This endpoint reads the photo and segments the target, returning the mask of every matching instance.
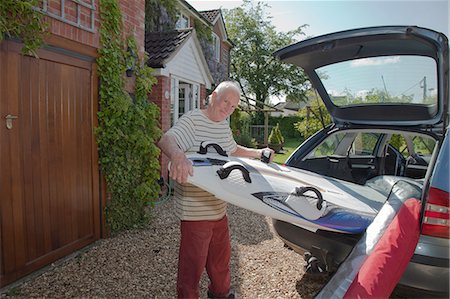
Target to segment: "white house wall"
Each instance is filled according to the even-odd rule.
[[[195,82],[206,85],[205,74],[202,64],[199,58],[199,54],[197,49],[192,38],[186,42],[178,52],[174,58],[168,62],[167,67],[166,67],[172,75],[174,75],[181,79],[185,79],[189,82]]]

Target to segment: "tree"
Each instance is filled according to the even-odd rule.
[[[303,34],[302,30],[306,25],[301,26],[294,30],[285,33],[277,31],[270,21],[270,16],[264,11],[269,5],[259,2],[255,5],[251,0],[244,0],[243,6],[224,11],[224,18],[226,23],[228,35],[235,45],[231,57],[231,78],[241,83],[245,94],[254,98],[258,107],[263,108],[263,103],[268,103],[270,96],[280,96],[285,95],[298,100],[305,100],[304,93],[309,87],[306,76],[300,68],[280,61],[273,56],[273,52],[297,41],[295,38]]]
[[[307,94],[310,103],[299,111],[299,115],[303,120],[294,124],[295,128],[300,132],[305,139],[322,129],[327,125],[332,122],[331,117],[322,101],[314,90],[310,90]]]

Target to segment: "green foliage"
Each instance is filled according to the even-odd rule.
[[[268,138],[268,143],[271,144],[283,144],[284,142],[284,138],[281,133],[281,131],[279,127],[279,124],[276,125],[276,126],[272,128],[271,132]]]
[[[196,19],[194,19],[194,27],[196,31],[197,35],[199,39],[204,39],[209,43],[213,42],[212,41],[212,29],[208,26],[207,26],[202,22]]]
[[[177,0],[145,0],[145,32],[160,32],[174,29],[177,18],[177,14],[178,10],[177,5]]]
[[[415,153],[422,155],[431,155],[437,142],[433,138],[429,137],[419,136],[414,136],[412,139],[413,142],[412,145]],[[393,134],[390,139],[389,143],[397,149],[405,158],[413,154],[409,152],[405,138],[400,134]]]
[[[301,139],[301,135],[299,131],[295,128],[295,123],[301,122],[302,118],[301,119],[299,115],[293,115],[291,116],[290,116],[269,117],[269,124],[270,126],[274,126],[277,124],[279,124],[280,129],[283,134],[286,138],[295,138],[299,141]]]
[[[391,103],[411,103],[414,97],[406,95],[396,96],[392,96],[384,90],[374,88],[368,92],[366,96],[355,96],[351,91],[347,90],[345,94],[343,95],[332,97],[333,103],[338,106],[342,106],[360,104],[368,104]],[[429,99],[427,97],[426,101],[433,102],[433,98]]]
[[[284,138],[282,134],[278,123],[276,127],[276,132],[278,136],[278,140],[279,139],[281,144],[284,144]]]
[[[322,129],[327,125],[332,122],[331,117],[322,101],[317,98],[317,95],[315,100],[311,98],[309,104],[299,111],[299,117],[303,120],[294,124],[295,128],[301,133],[304,139],[305,139]],[[309,93],[310,96],[313,93]]]
[[[146,61],[136,63],[135,76],[135,91],[134,96],[130,96],[124,89],[124,75],[127,62],[130,58],[125,50],[130,47],[134,53],[138,53],[134,36],[125,41],[122,38],[122,19],[117,0],[100,0],[100,6],[101,24],[100,29],[100,38],[102,47],[98,50],[100,55],[97,61],[100,80],[100,105],[101,109],[98,114],[99,124],[96,132],[101,168],[107,183],[108,192],[111,198],[106,209],[106,219],[112,234],[124,229],[144,226],[147,222],[146,207],[150,204],[152,199],[156,201],[160,189],[157,183],[159,176],[159,163],[158,159],[160,152],[155,143],[159,138],[161,134],[158,124],[159,110],[154,104],[148,102],[147,96],[156,80],[152,75],[152,70],[146,65]]]
[[[238,132],[234,133],[234,138],[237,144],[238,144],[245,147],[251,148],[255,148],[257,147],[257,143],[255,138],[252,138],[249,132],[247,131],[242,131],[244,132],[236,131]]]
[[[238,109],[236,109],[233,113],[231,117],[231,121],[230,126],[232,130],[234,139],[239,145],[251,148],[257,148],[257,143],[255,139],[251,137],[250,127],[251,121],[251,117],[247,113],[243,112]]]
[[[258,107],[262,107],[264,103],[268,103],[270,96],[290,95],[294,98],[301,100],[307,86],[306,77],[302,70],[295,66],[290,64],[283,63],[273,57],[272,53],[281,48],[297,41],[297,37],[303,34],[302,30],[303,26],[291,31],[285,32],[277,32],[275,26],[270,23],[270,16],[265,11],[266,5],[260,2],[256,4],[249,0],[245,0],[242,6],[228,10],[224,10],[224,17],[226,24],[228,35],[235,45],[231,59],[231,72],[230,76],[242,84],[245,94],[250,95],[256,99]],[[263,118],[260,114],[257,119],[261,122]]]
[[[38,0],[0,0],[0,42],[6,37],[17,37],[23,40],[24,45],[22,49],[22,54],[31,55],[37,57],[36,50],[44,44],[44,38],[48,24],[44,20],[44,14],[40,11],[36,9],[40,1]]]

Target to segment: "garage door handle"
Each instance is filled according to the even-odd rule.
[[[13,125],[13,120],[18,118],[18,116],[7,114],[9,115],[5,116],[6,121],[6,125],[7,129],[12,129]]]

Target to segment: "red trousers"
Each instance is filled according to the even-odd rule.
[[[199,298],[199,282],[205,267],[210,280],[209,291],[219,297],[225,297],[229,292],[231,280],[230,273],[230,263],[231,249],[227,216],[217,221],[181,221],[181,241],[179,253],[177,287],[178,298]]]

